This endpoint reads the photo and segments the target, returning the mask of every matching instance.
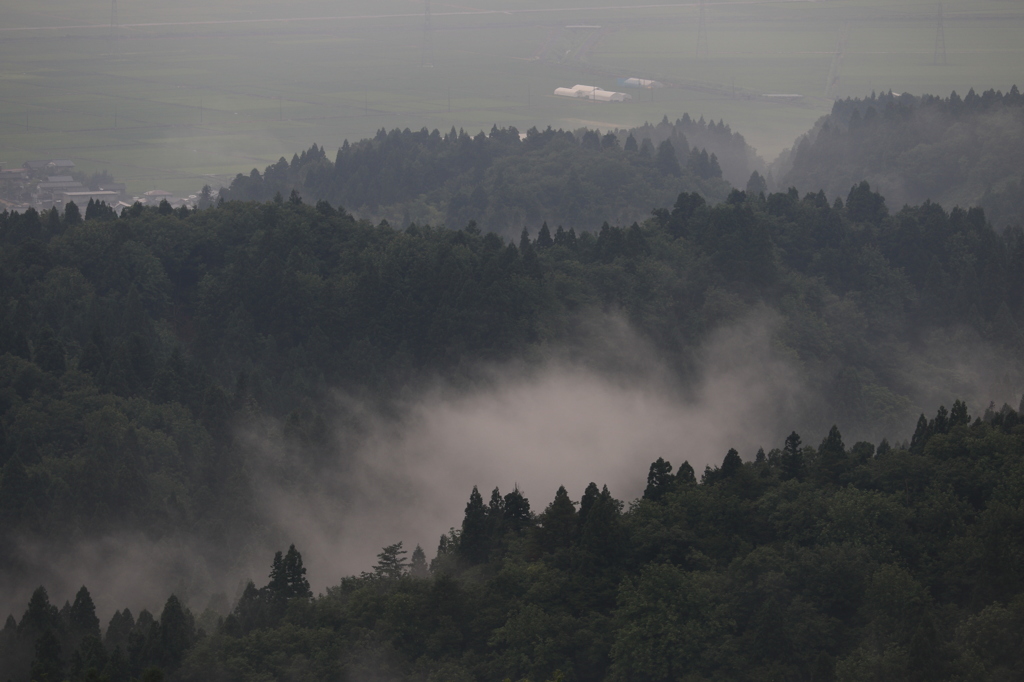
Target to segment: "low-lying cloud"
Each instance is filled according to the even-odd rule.
[[[677,465],[687,459],[699,474],[707,464],[718,465],[731,446],[749,460],[762,445],[767,449],[781,442],[808,399],[793,367],[772,351],[773,318],[761,315],[715,334],[700,355],[701,377],[691,386],[679,386],[651,349],[616,318],[607,319],[602,352],[573,360],[554,350],[538,367],[486,367],[476,387],[466,390],[439,381],[406,401],[396,416],[362,415],[367,434],[350,450],[340,448],[335,461],[309,469],[285,482],[277,475],[259,477],[257,484],[268,522],[302,550],[315,587],[334,583],[343,575],[369,570],[382,546],[401,540],[409,550],[419,543],[431,557],[441,534],[459,525],[472,487],[476,484],[486,499],[495,485],[505,494],[518,485],[537,513],[548,504],[561,484],[578,500],[589,481],[608,486],[614,496],[628,501],[642,494],[649,464],[660,456]],[[284,463],[279,445],[264,440],[253,443],[277,472],[303,465],[292,456]],[[614,339],[619,362],[612,362],[608,338]]]
[[[627,502],[642,495],[649,463],[661,456],[676,466],[687,459],[699,475],[706,465],[717,466],[731,447],[750,460],[759,447],[776,448],[794,428],[811,444],[832,422],[808,369],[773,344],[781,318],[764,309],[713,333],[694,357],[692,377],[686,381],[619,316],[596,317],[575,345],[546,349],[538,359],[476,368],[471,380],[436,380],[408,391],[404,398],[381,408],[340,391],[324,413],[330,417],[328,445],[312,451],[283,436],[278,424],[264,423],[243,433],[257,524],[233,530],[244,549],[225,561],[224,550],[188,536],[156,540],[129,532],[67,546],[25,541],[13,549],[23,569],[18,579],[6,575],[0,586],[0,610],[20,616],[35,585],[46,584],[54,603],[63,604],[83,583],[90,588],[104,623],[115,608],[159,610],[172,591],[199,613],[217,592],[233,601],[248,578],[265,585],[273,552],[293,543],[302,553],[315,592],[349,575],[371,570],[382,547],[401,540],[410,552],[419,543],[432,558],[440,535],[460,525],[470,490],[477,485],[486,500],[496,485],[505,494],[518,485],[536,513],[542,511],[562,484],[577,501],[588,483],[607,484],[614,496]],[[985,409],[974,396],[1013,395],[1020,378],[1017,365],[979,341],[945,336],[927,339],[906,375],[920,378],[909,389],[913,403],[931,406],[965,396],[973,415]],[[908,437],[916,415],[909,419],[890,439]],[[840,424],[849,445],[857,434]]]

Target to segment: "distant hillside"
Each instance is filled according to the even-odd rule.
[[[771,170],[779,188],[794,186],[807,190],[823,189],[829,196],[844,196],[851,186],[866,178],[895,207],[932,201],[949,209],[955,206],[981,206],[997,228],[1024,221],[1024,98],[1014,85],[1007,94],[991,90],[979,95],[972,90],[962,100],[954,91],[948,98],[887,94],[871,98],[837,101],[831,114],[823,119],[775,162]]]
[[[528,130],[524,137],[513,127],[470,136],[466,131],[382,130],[373,138],[341,146],[332,163],[324,149],[315,146],[286,162],[284,158],[261,173],[255,168],[248,176],[239,174],[222,194],[226,199],[264,200],[296,190],[307,200],[328,200],[375,222],[382,219],[403,226],[413,222],[461,228],[472,219],[505,236],[517,236],[524,227],[536,230],[544,222],[578,230],[596,230],[605,221],[622,224],[645,219],[652,206],[669,205],[680,192],[697,192],[713,203],[724,199],[729,189],[716,155],[703,148],[692,148],[682,130],[665,122],[633,137],[628,131],[601,135],[598,131]],[[693,122],[688,128],[701,138],[719,139],[732,169],[737,165],[734,138],[726,127]]]
[[[638,140],[649,139],[655,146],[666,139],[672,140],[675,146],[680,147],[675,141],[681,137],[691,146],[715,154],[722,171],[722,177],[736,187],[744,187],[753,171],[763,174],[766,170],[764,161],[758,156],[756,150],[746,142],[745,138],[720,119],[717,124],[713,121],[705,121],[703,117],[695,120],[685,113],[681,118],[672,123],[665,117],[656,125],[648,124],[627,130],[618,130],[614,131],[624,143],[630,134]]]

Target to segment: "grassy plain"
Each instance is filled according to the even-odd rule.
[[[699,4],[513,0],[475,0],[471,5],[431,2],[431,31],[426,33],[423,0],[348,0],[344,2],[239,0],[119,3],[116,27],[111,27],[111,5],[105,1],[38,0],[28,5],[0,7],[0,160],[11,168],[30,158],[71,157],[82,170],[109,170],[135,194],[154,188],[189,194],[318,143],[333,151],[344,140],[371,136],[381,127],[489,129],[493,125],[610,128],[690,114],[728,121],[770,160],[831,107],[825,85],[842,32],[847,34],[837,96],[864,96],[873,90],[944,94],[1022,85],[1024,5],[1016,0],[945,0],[943,7],[946,64],[934,64],[937,31],[936,4],[930,0],[837,0],[817,2],[706,2],[707,57],[697,58]],[[671,86],[657,91],[632,91],[634,101],[623,104],[580,102],[551,96],[554,87],[586,83],[614,89],[616,76],[660,79]],[[794,101],[765,98],[763,94],[800,94]]]

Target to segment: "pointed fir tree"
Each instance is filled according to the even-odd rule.
[[[551,236],[546,220],[542,225],[536,240],[536,246],[539,248],[547,248],[553,246],[554,242]]]
[[[288,583],[284,565],[284,555],[282,551],[277,551],[274,556],[269,577],[269,582],[265,589],[275,596],[287,597]]]
[[[285,594],[288,599],[308,599],[313,596],[306,575],[307,571],[303,564],[301,555],[293,544],[289,549],[283,560],[283,570],[286,587]]]
[[[18,625],[19,634],[33,640],[47,630],[55,630],[60,628],[60,621],[58,609],[49,602],[48,595],[45,587],[40,586],[31,595],[28,606]]]
[[[677,177],[681,175],[682,171],[677,158],[675,150],[670,140],[666,139],[659,144],[655,161],[655,165],[659,171],[666,175]]]
[[[126,608],[121,611],[115,611],[110,620],[103,640],[106,648],[111,651],[118,647],[123,649],[127,647],[128,638],[135,625],[134,617],[129,609]]]
[[[101,635],[99,620],[95,612],[95,605],[87,588],[83,585],[77,593],[69,613],[69,628],[73,643],[76,647],[86,636],[95,637],[98,641]]]
[[[538,518],[539,525],[537,535],[542,549],[547,552],[553,552],[560,548],[568,548],[577,532],[577,516],[574,502],[570,498],[564,486],[560,486],[553,501]]]
[[[181,604],[176,595],[171,595],[166,602],[159,621],[160,645],[160,653],[159,662],[171,670],[176,669],[180,664],[186,652],[194,643],[196,634],[193,616]]]
[[[600,491],[594,482],[591,482],[585,490],[580,502],[580,508],[577,516],[580,532],[585,526],[589,514],[600,495]]]
[[[694,469],[687,460],[685,460],[679,467],[676,474],[676,482],[682,484],[696,484],[696,478]]]
[[[923,452],[924,446],[930,435],[929,423],[924,414],[920,414],[911,440],[909,449],[911,453],[920,454]]]
[[[721,478],[725,479],[734,477],[742,471],[743,464],[738,452],[734,448],[730,448],[723,460],[720,470]]]
[[[413,578],[422,579],[428,578],[430,574],[427,564],[425,554],[421,546],[417,544],[412,554],[409,572]]]
[[[66,226],[79,225],[82,221],[81,212],[75,203],[72,201],[65,204],[64,215],[64,222]]]
[[[487,513],[481,496],[476,486],[474,486],[467,504],[463,521],[459,542],[459,553],[464,560],[470,563],[481,563],[487,560],[489,548],[489,526]]]

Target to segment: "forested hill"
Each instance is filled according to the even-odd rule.
[[[829,196],[842,196],[852,184],[865,178],[886,197],[892,207],[921,203],[928,200],[947,206],[980,206],[997,227],[1024,224],[1024,128],[1024,97],[1014,85],[1007,94],[990,90],[978,95],[971,89],[963,99],[954,91],[948,98],[886,94],[869,98],[836,101],[832,112],[773,165],[773,175],[780,187],[796,186],[808,192],[823,188]]]
[[[722,170],[722,177],[736,187],[744,187],[751,174],[756,171],[763,175],[766,169],[763,161],[752,146],[748,144],[742,134],[735,131],[721,119],[717,123],[700,118],[694,119],[685,113],[682,117],[671,123],[666,115],[657,125],[647,123],[635,128],[614,131],[623,143],[631,136],[638,140],[648,139],[656,146],[666,139],[672,140],[677,147],[684,146],[675,142],[676,138],[683,137],[689,146],[704,150],[715,156]]]
[[[3,322],[0,333],[0,503],[4,531],[47,537],[80,537],[128,526],[158,535],[184,529],[213,537],[227,554],[246,538],[227,532],[228,522],[252,510],[236,427],[268,415],[283,421],[285,435],[313,454],[328,441],[326,397],[332,388],[383,401],[421,376],[466,377],[477,363],[536,358],[542,349],[585,344],[584,322],[596,314],[622,314],[683,383],[700,372],[695,353],[719,327],[766,308],[779,315],[772,346],[793,365],[813,400],[806,422],[821,427],[833,422],[876,438],[892,434],[939,400],[972,359],[986,357],[1007,398],[1020,390],[1024,278],[1024,233],[1019,227],[997,234],[979,209],[946,211],[932,203],[889,215],[883,198],[863,182],[832,205],[819,194],[778,193],[763,197],[734,191],[726,202],[711,206],[695,193],[680,194],[672,209],[658,209],[645,223],[581,233],[544,226],[512,244],[471,224],[461,230],[412,225],[403,230],[361,222],[324,202],[231,202],[199,212],[137,206],[118,218],[97,210],[38,213],[0,214],[0,282]],[[15,555],[4,552],[1,570],[28,570]]]
[[[741,177],[746,181],[746,143],[726,127],[685,118],[674,125],[664,121],[660,126],[601,135],[595,130],[568,131],[530,128],[523,139],[515,128],[497,129],[471,136],[464,131],[380,130],[375,137],[350,144],[346,140],[332,161],[324,148],[314,146],[288,161],[283,158],[260,174],[255,168],[248,176],[239,174],[222,195],[228,199],[269,200],[279,193],[286,198],[294,188],[310,200],[324,200],[345,206],[361,217],[406,225],[413,222],[461,228],[471,220],[508,237],[517,236],[522,228],[546,222],[580,231],[594,228],[606,220],[623,225],[644,218],[653,206],[669,205],[680,191],[696,191],[712,201],[724,200],[729,188],[714,149],[723,149],[732,170],[742,165]],[[706,141],[713,150],[689,146],[688,133]]]
[[[572,682],[812,680],[816,682],[1017,680],[1024,661],[1024,423],[1012,408],[974,418],[960,400],[927,419],[922,416],[907,447],[892,448],[888,442],[847,444],[834,426],[816,447],[792,432],[783,444],[744,463],[734,449],[699,477],[685,460],[676,469],[661,457],[650,465],[644,497],[625,507],[608,488],[590,483],[578,503],[560,486],[549,503],[533,506],[518,488],[486,497],[473,487],[460,526],[441,537],[433,562],[419,546],[410,554],[400,541],[384,546],[372,571],[340,580],[314,599],[298,548],[275,554],[266,584],[249,582],[235,603],[193,612],[172,594],[158,614],[118,609],[103,629],[87,586],[59,611],[40,585],[19,618],[10,615],[0,635],[0,665],[11,680],[73,680],[219,682],[295,681],[466,682],[502,680]]]

